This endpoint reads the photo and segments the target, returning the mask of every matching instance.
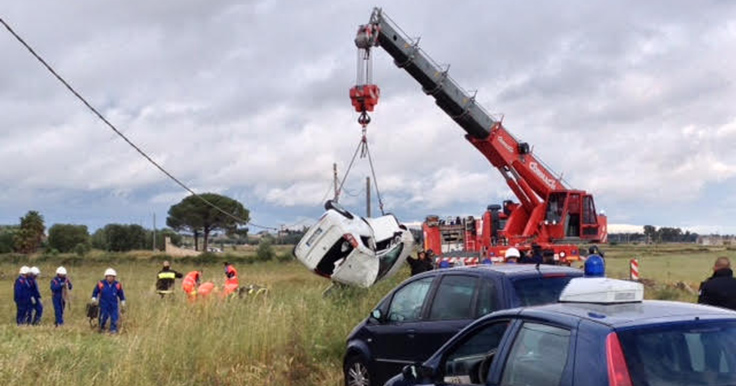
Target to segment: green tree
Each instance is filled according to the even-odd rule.
[[[49,228],[48,246],[64,253],[72,252],[78,245],[89,245],[90,239],[88,229],[86,225],[60,224],[55,224]]]
[[[16,226],[4,226],[0,228],[0,253],[8,253],[13,252],[14,248],[14,235],[16,231],[17,233],[18,227]]]
[[[198,195],[218,207],[221,211],[209,205],[197,197],[192,195],[185,198],[179,203],[169,209],[166,225],[177,231],[188,231],[194,234],[195,242],[195,249],[199,250],[198,245],[198,235],[201,234],[203,238],[203,251],[207,250],[210,232],[219,230],[229,234],[233,234],[238,230],[238,226],[245,225],[249,220],[249,211],[238,201],[228,197],[212,193],[206,193]]]
[[[657,229],[655,226],[649,225],[645,225],[643,228],[643,232],[646,237],[648,242],[656,242],[657,240]]]
[[[107,224],[105,227],[95,232],[92,238],[93,247],[110,251],[123,252],[138,249],[146,249],[146,231],[142,226],[134,224],[130,225],[114,224]]]
[[[274,249],[272,245],[273,243],[270,238],[262,238],[258,245],[258,247],[256,252],[256,256],[257,260],[262,261],[271,261],[275,257],[275,253]]]
[[[14,234],[14,248],[16,252],[27,254],[34,253],[40,246],[44,235],[45,227],[43,217],[36,211],[29,211],[24,217],[20,218],[20,229]]]

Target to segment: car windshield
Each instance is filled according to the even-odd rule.
[[[521,278],[513,281],[513,285],[516,293],[518,306],[529,306],[556,303],[561,293],[565,287],[573,277],[571,276],[563,276],[555,275],[553,276],[540,276],[525,278]]]
[[[691,321],[686,323],[672,324],[652,328],[627,330],[618,333],[629,369],[633,384],[656,386],[663,385],[736,385],[736,321],[707,321],[699,322]]]
[[[379,280],[385,276],[394,265],[402,252],[404,247],[404,243],[399,243],[391,250],[384,254],[379,256],[379,269],[376,280]]]

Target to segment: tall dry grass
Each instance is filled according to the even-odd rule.
[[[268,295],[253,298],[222,300],[215,298],[189,305],[180,291],[173,298],[161,299],[154,292],[153,284],[159,265],[156,261],[143,261],[114,264],[127,296],[128,308],[121,321],[121,334],[114,336],[98,333],[90,327],[84,314],[84,306],[107,265],[92,263],[68,267],[74,288],[65,327],[54,328],[49,282],[56,265],[51,261],[39,263],[44,277],[40,280],[45,309],[42,326],[14,326],[15,309],[12,300],[12,285],[18,264],[1,264],[0,270],[6,274],[0,289],[0,309],[5,317],[0,320],[0,384],[35,382],[40,384],[71,385],[342,385],[341,364],[346,335],[401,278],[396,278],[369,290],[347,289],[325,298],[322,294],[328,282],[308,272],[297,263],[265,263],[239,266],[241,284],[256,283],[269,287]],[[173,268],[185,272],[196,268],[204,270],[205,279],[223,284],[222,265],[188,265],[181,262]]]
[[[180,291],[173,298],[161,300],[154,292],[155,275],[164,257],[144,253],[131,255],[96,254],[83,259],[72,256],[37,257],[31,263],[41,268],[43,276],[40,281],[45,308],[42,326],[17,328],[14,323],[15,308],[12,298],[12,286],[18,269],[26,257],[0,256],[0,365],[0,384],[75,385],[342,385],[341,365],[346,336],[385,294],[408,275],[407,269],[395,277],[368,290],[350,289],[338,292],[327,298],[321,295],[329,282],[314,275],[295,262],[245,264],[242,256],[238,257],[241,284],[256,283],[270,288],[267,297],[225,301],[214,300],[192,305],[187,303]],[[627,277],[629,257],[639,257],[642,277],[667,285],[681,280],[695,286],[708,275],[715,257],[723,255],[736,258],[736,250],[687,246],[605,247],[609,277]],[[109,264],[116,268],[128,298],[128,312],[122,317],[120,334],[115,336],[95,332],[88,324],[83,309],[95,284]],[[58,263],[64,261],[74,285],[64,328],[54,328],[49,282]],[[184,272],[203,268],[205,278],[221,285],[224,278],[221,264],[204,259],[194,261],[183,259],[174,261],[174,269]],[[664,296],[692,302],[695,298],[663,286],[663,294],[647,293],[648,298]]]

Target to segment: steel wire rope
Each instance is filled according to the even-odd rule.
[[[359,142],[347,169],[340,182],[335,199],[336,202],[339,201],[339,197],[342,192],[344,184],[349,174],[354,163],[356,157],[359,151],[362,148],[365,141],[365,136]]]
[[[379,188],[372,159],[372,157],[366,141],[365,148],[366,154],[367,154],[376,191],[377,198],[379,203],[379,208],[381,211],[381,215],[385,215],[383,202],[381,196]]]
[[[0,17],[0,22],[41,64],[91,111],[111,129],[141,155],[169,178],[181,187],[206,204],[233,219],[244,224],[264,229],[277,230],[277,228],[260,225],[247,221],[224,210],[195,192],[165,169],[155,161],[129,139],[110,122],[47,63],[33,48],[8,25],[2,17]]]

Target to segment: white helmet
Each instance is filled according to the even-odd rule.
[[[30,268],[29,272],[34,275],[36,276],[40,275],[40,269],[38,267],[34,266]]]
[[[520,253],[518,249],[511,247],[505,251],[505,258],[507,259],[511,257],[519,258],[520,257]]]
[[[57,268],[56,273],[58,275],[67,275],[67,270],[62,266],[61,266]]]
[[[30,268],[27,266],[22,266],[20,269],[19,274],[24,275],[29,273],[30,272]]]
[[[105,270],[104,276],[117,276],[115,269],[109,268]]]

